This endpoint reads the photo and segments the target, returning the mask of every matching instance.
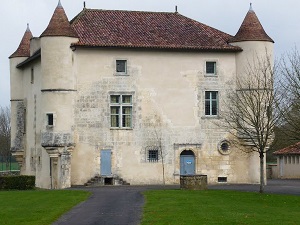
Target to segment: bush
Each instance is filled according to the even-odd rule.
[[[0,190],[11,190],[9,189],[25,190],[34,189],[35,187],[35,176],[29,176],[21,175],[19,176],[8,176],[0,177]]]

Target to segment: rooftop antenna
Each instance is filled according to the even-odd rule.
[[[178,13],[178,8],[176,4],[175,9],[175,13]]]
[[[85,10],[86,7],[86,2],[84,0],[83,4]]]

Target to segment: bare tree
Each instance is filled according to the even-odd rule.
[[[282,60],[280,66],[280,74],[282,79],[278,86],[282,100],[278,105],[278,109],[282,116],[282,120],[280,125],[283,129],[282,130],[285,134],[287,138],[294,142],[300,141],[300,55],[296,47],[292,52],[287,54]]]
[[[10,108],[8,107],[4,107],[0,106],[0,156],[2,157],[2,161],[6,163],[6,169],[8,169],[10,161],[11,152],[10,151],[10,134],[11,130],[10,123]]]
[[[273,139],[274,128],[279,118],[279,116],[274,109],[277,103],[274,91],[274,67],[269,57],[257,57],[251,63],[250,61],[245,69],[245,74],[238,76],[236,84],[236,90],[228,92],[227,101],[227,107],[224,112],[221,112],[221,116],[224,117],[223,124],[228,130],[232,134],[236,137],[236,143],[244,152],[256,152],[259,154],[260,162],[260,193],[264,192],[265,179],[264,166],[265,168],[264,159],[265,155]]]
[[[157,115],[156,114],[151,117],[147,117],[146,120],[146,124],[148,124],[148,131],[149,131],[147,135],[148,142],[147,143],[154,149],[158,151],[158,159],[159,157],[161,162],[162,168],[162,173],[163,185],[165,185],[165,156],[167,155],[165,151],[164,150],[164,141],[162,129],[163,129],[163,124],[161,118]]]

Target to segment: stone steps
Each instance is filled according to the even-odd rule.
[[[98,176],[93,177],[84,184],[84,186],[94,187],[97,186],[114,185],[129,185],[131,184],[127,182],[123,179],[118,176],[115,175],[111,176],[102,176],[96,175]]]

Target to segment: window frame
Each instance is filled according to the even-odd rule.
[[[109,104],[110,116],[110,128],[113,129],[132,129],[133,127],[133,94],[129,93],[121,93],[123,94],[117,93],[111,93],[109,96]],[[130,102],[128,103],[124,101],[123,103],[123,97],[125,96],[130,97]],[[128,117],[129,115],[130,121],[130,126],[126,126],[126,117]],[[117,119],[116,126],[113,126],[113,120],[112,118],[114,115]],[[112,96],[117,96],[118,100],[119,98],[118,102],[112,102]],[[124,108],[130,108],[130,113],[128,113],[124,112]],[[118,109],[116,113],[113,113],[112,109],[114,108]]]
[[[128,60],[126,59],[116,59],[115,62],[115,74],[118,75],[123,75],[127,76],[128,74]],[[118,71],[118,62],[123,62],[125,63],[124,67],[124,71]]]
[[[46,124],[46,127],[49,128],[53,128],[55,126],[56,120],[56,114],[52,112],[46,112],[46,122],[45,120]],[[50,124],[50,121],[52,121],[52,124]]]
[[[204,115],[207,117],[215,117],[219,116],[219,91],[205,91],[204,94]],[[207,114],[206,108],[206,104],[208,100],[209,102],[209,113]],[[214,99],[212,95],[214,94],[212,93],[216,93],[216,98]],[[215,102],[216,104],[216,109],[214,109],[213,103]],[[209,93],[209,98],[206,98],[206,94]],[[217,113],[213,114],[213,112],[214,111]]]
[[[205,63],[205,76],[213,76],[213,77],[217,76],[217,61],[215,60],[207,60]],[[207,71],[208,69],[208,65],[209,63],[213,63],[213,67],[214,69],[213,73],[211,73]]]
[[[151,163],[158,163],[160,159],[160,155],[159,148],[158,146],[147,146],[146,149],[146,162]],[[150,154],[153,153],[156,152],[155,154]]]

